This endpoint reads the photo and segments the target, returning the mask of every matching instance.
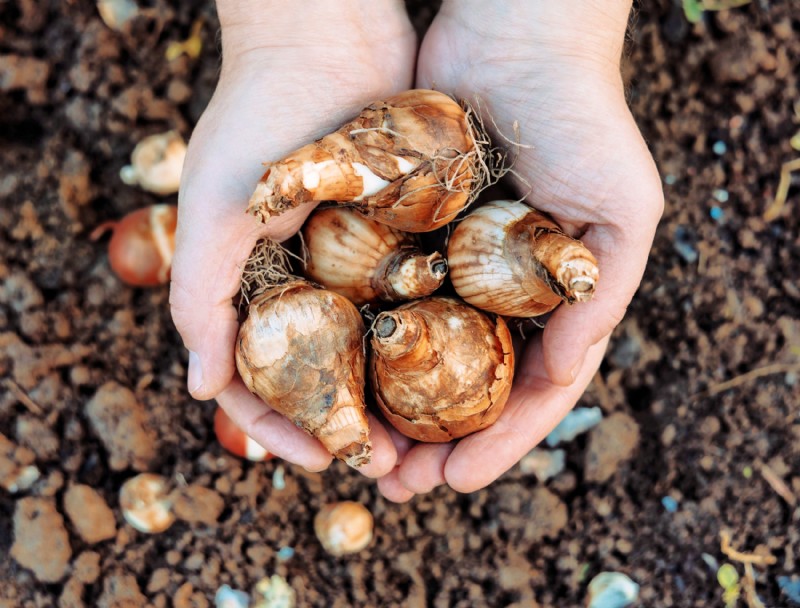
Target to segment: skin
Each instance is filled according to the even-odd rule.
[[[331,459],[321,446],[251,395],[234,374],[233,347],[237,326],[231,298],[237,292],[240,269],[258,237],[285,238],[296,231],[312,207],[300,208],[261,225],[242,212],[262,170],[260,162],[276,159],[347,121],[368,102],[411,87],[435,88],[471,100],[477,95],[499,131],[512,138],[514,120],[522,126],[520,155],[515,166],[520,193],[534,206],[548,212],[569,232],[580,237],[596,256],[602,273],[593,302],[557,309],[543,333],[525,346],[507,407],[496,425],[453,444],[417,444],[371,418],[375,459],[361,472],[378,480],[379,489],[390,500],[403,501],[443,484],[465,493],[489,485],[545,437],[579,399],[600,365],[610,334],[622,317],[641,279],[656,226],[663,210],[663,195],[655,166],[625,103],[619,65],[630,0],[511,1],[446,0],[418,51],[402,2],[311,0],[296,12],[280,2],[218,0],[223,33],[223,66],[219,86],[190,143],[182,183],[171,298],[174,319],[190,354],[188,386],[195,399],[215,398],[237,424],[275,455],[313,470],[325,469]]]

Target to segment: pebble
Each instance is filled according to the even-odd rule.
[[[591,429],[602,421],[602,410],[598,407],[590,408],[576,408],[569,412],[559,424],[547,437],[545,441],[549,447],[554,447],[563,442],[569,442],[577,436]]]
[[[217,591],[215,595],[215,608],[248,608],[249,602],[249,598],[248,594],[242,591],[231,588],[229,585],[222,585]]]
[[[273,472],[272,481],[273,488],[279,491],[285,489],[286,485],[285,480],[285,471],[283,465],[278,464]]]
[[[0,433],[0,486],[12,494],[29,489],[40,478],[40,471],[33,463],[36,455],[29,449],[18,445]]]
[[[624,413],[618,412],[603,420],[590,434],[585,457],[585,477],[588,482],[606,482],[614,473],[620,464],[631,457],[639,442],[640,436],[639,426],[633,418]]]
[[[75,529],[85,542],[93,544],[116,537],[116,520],[113,512],[101,495],[88,485],[77,484],[70,487],[64,495],[64,508]]]
[[[729,192],[726,190],[717,188],[713,190],[712,195],[714,199],[721,203],[726,203],[729,199]]]
[[[295,554],[295,549],[291,547],[285,546],[280,548],[276,556],[279,561],[283,562],[287,561],[292,558]]]
[[[119,608],[131,606],[145,606],[147,603],[147,599],[142,593],[134,576],[123,571],[118,571],[106,576],[103,580],[103,591],[99,599],[96,604],[98,608]]]
[[[672,174],[668,174],[664,176],[664,180],[665,184],[669,185],[673,185],[678,182],[677,181],[677,177]]]
[[[564,470],[565,466],[565,451],[561,449],[551,450],[547,450],[535,448],[520,460],[519,466],[522,473],[535,475],[538,480],[543,483],[556,476]]]
[[[250,608],[294,608],[296,604],[296,599],[295,592],[284,578],[276,574],[268,578],[261,579],[256,585],[253,592],[253,598],[254,602]]]
[[[712,151],[717,155],[720,156],[724,155],[727,151],[727,144],[723,141],[719,140],[714,143],[712,147]]]
[[[673,243],[673,247],[678,254],[688,263],[693,264],[698,260],[699,254],[695,246],[695,240],[691,232],[686,228],[682,226],[678,226],[675,231]]]
[[[639,591],[639,585],[622,573],[608,572],[603,572],[594,577],[588,586],[589,596],[588,608],[624,608],[631,605],[638,599]]]
[[[176,515],[179,519],[189,523],[202,523],[208,525],[215,525],[225,506],[224,500],[215,490],[198,485],[190,485],[175,491],[172,497],[174,501],[173,507]]]
[[[145,427],[146,412],[131,390],[113,381],[102,385],[84,408],[94,431],[110,454],[109,464],[112,470],[119,471],[130,467],[138,471],[146,471],[150,463],[156,456],[155,435]]]
[[[778,584],[783,594],[785,595],[793,602],[800,605],[800,578],[796,576],[791,577],[787,576],[778,576]]]
[[[724,217],[724,211],[720,207],[715,205],[710,210],[709,214],[712,219],[716,221],[721,221]]]
[[[678,502],[673,498],[669,496],[664,496],[661,500],[662,504],[668,513],[673,513],[677,512],[678,508]]]
[[[53,500],[34,497],[26,497],[17,502],[13,518],[14,540],[11,550],[11,556],[22,566],[31,570],[39,581],[46,583],[54,583],[60,581],[67,572],[72,553],[63,517],[57,510]]]

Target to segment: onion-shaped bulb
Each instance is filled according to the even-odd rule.
[[[596,259],[580,241],[567,236],[555,222],[523,203],[510,201],[496,201],[482,206],[472,212],[458,224],[450,237],[448,245],[448,259],[451,279],[456,292],[467,302],[481,309],[505,316],[520,317],[534,317],[549,312],[562,302],[584,302],[591,299],[598,281],[599,273]]]
[[[334,201],[359,208],[378,221],[408,232],[428,232],[450,222],[474,197],[474,192],[483,182],[482,170],[483,138],[475,136],[476,131],[467,112],[455,101],[444,93],[428,90],[410,90],[370,105],[355,118],[336,131],[295,151],[283,159],[268,165],[249,202],[248,211],[263,221],[306,202],[319,201]]]
[[[487,427],[496,421],[503,409],[510,392],[514,370],[514,357],[510,333],[502,318],[488,315],[456,299],[435,297],[408,303],[394,310],[379,314],[373,325],[372,350],[370,365],[370,379],[376,400],[387,420],[401,433],[418,440],[428,442],[444,442],[459,438]]]
[[[348,298],[357,305],[382,301],[404,301],[428,296],[441,286],[447,272],[447,263],[438,251],[426,256],[419,248],[414,235],[402,232],[369,219],[357,211],[347,208],[329,208],[315,211],[306,222],[302,230],[307,258],[304,275],[317,283]]]
[[[365,413],[364,390],[365,363],[362,341],[364,328],[360,313],[349,300],[331,291],[317,288],[303,280],[293,280],[285,284],[266,290],[251,300],[247,317],[240,327],[235,352],[237,368],[246,386],[269,406],[321,441],[331,454],[355,467],[368,463],[370,459],[369,425]]]

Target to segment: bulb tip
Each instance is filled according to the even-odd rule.
[[[433,262],[430,267],[431,268],[431,272],[437,279],[443,277],[447,274],[448,268],[447,262],[443,259],[440,259]]]
[[[397,329],[397,324],[393,317],[389,315],[386,315],[379,318],[376,323],[375,330],[377,337],[381,339],[385,339],[391,337]]]

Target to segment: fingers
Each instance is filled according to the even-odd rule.
[[[444,477],[449,486],[460,492],[472,492],[487,486],[519,461],[527,452],[544,439],[574,405],[590,382],[599,366],[605,351],[607,340],[603,340],[589,349],[587,356],[574,384],[566,388],[556,386],[540,375],[526,376],[524,370],[539,368],[542,355],[540,348],[530,349],[505,409],[500,418],[493,426],[460,440],[444,466]]]
[[[333,458],[319,441],[295,425],[287,418],[271,409],[262,401],[248,391],[241,380],[237,377],[217,396],[217,402],[243,431],[272,454],[284,460],[301,466],[310,471],[326,470]],[[376,478],[387,475],[394,469],[397,459],[397,453],[388,431],[372,414],[368,414],[372,447],[372,458],[370,463],[356,469],[367,477]]]
[[[262,401],[250,393],[238,377],[223,391],[217,396],[217,401],[237,426],[271,453],[280,458],[303,467],[310,471],[320,471],[326,469],[333,458],[320,443],[285,417],[267,407]]]
[[[385,476],[380,478],[377,483],[379,491],[386,499],[396,503],[403,503],[409,501],[415,494],[404,487],[398,477],[397,469]]]
[[[398,479],[406,489],[417,494],[427,493],[446,482],[444,471],[447,460],[456,445],[453,441],[445,444],[428,444],[420,443],[415,445],[406,456],[398,469]]]
[[[370,438],[372,445],[372,449],[371,462],[355,470],[370,478],[379,478],[385,476],[393,470],[397,461],[397,452],[395,445],[389,432],[376,416],[369,412],[366,413],[369,420],[370,434]]]

